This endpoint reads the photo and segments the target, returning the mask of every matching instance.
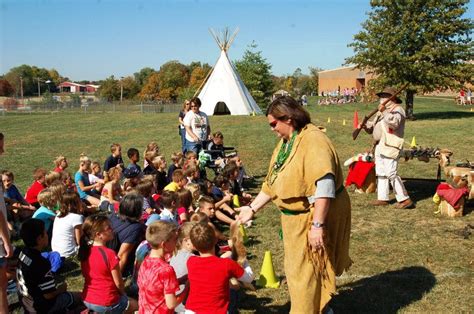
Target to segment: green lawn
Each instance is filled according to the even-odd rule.
[[[431,198],[436,187],[436,182],[410,180],[405,185],[418,206],[412,210],[398,210],[392,207],[376,209],[368,204],[376,195],[362,195],[350,191],[353,210],[351,255],[355,265],[338,279],[339,293],[331,302],[335,312],[471,312],[474,301],[474,244],[469,225],[474,227],[474,217],[472,213],[457,219],[438,216]],[[141,152],[149,141],[156,141],[167,158],[181,147],[177,126],[177,114],[103,113],[25,114],[0,116],[0,131],[6,135],[6,152],[0,159],[0,168],[10,169],[15,173],[17,185],[23,193],[31,181],[31,173],[35,167],[53,168],[52,160],[61,153],[69,157],[71,173],[76,171],[80,154],[85,153],[94,160],[104,161],[109,153],[109,145],[114,142],[121,143],[125,151],[130,147],[137,147]],[[425,98],[415,99],[415,114],[419,120],[407,122],[405,139],[409,143],[414,135],[418,145],[452,149],[454,161],[474,160],[474,113],[468,108],[455,105],[451,99]],[[277,140],[270,130],[265,117],[211,116],[212,131],[223,130],[226,146],[236,146],[248,170],[257,180],[252,192],[256,193],[268,166],[269,158]],[[327,127],[327,133],[333,141],[342,161],[370,147],[371,141],[369,135],[361,134],[356,142],[351,139],[353,112],[358,109],[360,119],[376,105],[354,104],[320,107],[315,105],[315,99],[311,97],[309,109],[314,123]],[[274,206],[270,205],[263,210],[249,232],[249,258],[255,272],[259,273],[265,250],[271,250],[277,276],[284,277],[282,244],[278,237],[279,215]],[[247,292],[241,296],[242,312],[285,313],[290,308],[287,288],[284,283],[279,289],[261,289],[255,292]],[[399,164],[402,177],[426,179],[435,179],[437,166],[435,159],[427,163],[414,160]],[[68,278],[69,286],[80,290],[82,283],[77,270],[72,270]]]

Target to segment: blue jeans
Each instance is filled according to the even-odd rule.
[[[202,149],[202,145],[201,142],[193,142],[186,140],[185,147],[185,151],[193,151],[197,154],[199,154],[200,150]]]
[[[54,302],[55,302],[53,307],[49,310],[49,313],[67,312],[67,310],[69,310],[73,309],[79,305],[81,300],[78,294],[69,292],[65,292],[58,295],[57,296]]]
[[[84,303],[88,309],[94,312],[101,313],[120,314],[124,312],[128,309],[129,305],[129,301],[127,296],[126,295],[122,295],[119,300],[118,303],[110,306],[103,306],[90,303],[84,301]]]
[[[184,154],[185,150],[186,140],[185,136],[186,134],[186,129],[182,128],[181,129],[180,127],[179,132],[181,139],[182,147],[182,151]]]

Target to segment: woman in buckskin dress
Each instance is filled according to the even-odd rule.
[[[287,95],[274,100],[267,109],[266,115],[271,128],[281,140],[274,150],[267,175],[260,192],[251,204],[240,208],[240,220],[244,223],[252,218],[266,204],[271,200],[281,212],[281,217],[284,251],[284,265],[291,302],[291,313],[319,313],[328,311],[327,305],[336,290],[336,278],[352,264],[349,255],[349,245],[351,222],[351,209],[350,200],[343,184],[343,176],[338,156],[331,142],[324,132],[312,124],[309,113],[292,98]]]

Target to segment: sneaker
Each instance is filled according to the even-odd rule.
[[[252,226],[253,220],[250,220],[248,221],[244,224],[245,228],[250,228]]]
[[[409,198],[401,202],[398,202],[395,206],[396,208],[401,209],[405,209],[412,208],[414,204],[412,200]]]
[[[371,205],[376,206],[385,206],[389,205],[389,202],[387,201],[380,200],[376,200],[372,202],[371,201]]]

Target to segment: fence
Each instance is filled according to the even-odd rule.
[[[166,113],[179,112],[182,108],[182,104],[178,103],[146,102],[123,101],[125,102],[88,102],[80,104],[54,102],[46,103],[31,103],[27,105],[16,108],[6,108],[0,104],[0,115],[21,114],[48,113],[80,113],[84,114],[105,113],[111,113],[115,112],[126,113]]]

